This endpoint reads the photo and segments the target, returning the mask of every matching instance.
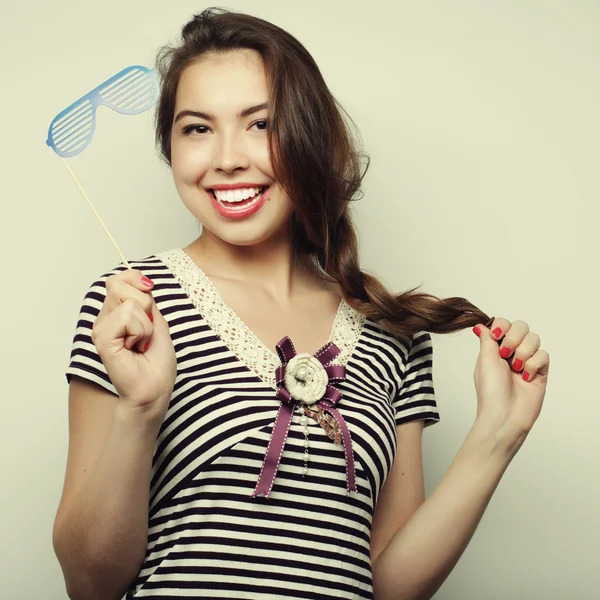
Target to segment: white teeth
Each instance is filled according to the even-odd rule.
[[[215,196],[219,201],[233,203],[242,202],[242,201],[252,197],[258,195],[261,189],[262,188],[250,188],[246,189],[241,189],[222,191],[224,190],[213,190]]]

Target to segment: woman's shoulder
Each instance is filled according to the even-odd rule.
[[[172,249],[160,251],[139,259],[128,261],[129,267],[140,271],[152,279],[151,274],[154,273],[158,275],[170,272],[172,264],[178,261],[181,262],[183,253],[182,248],[172,248]],[[128,267],[122,264],[117,268],[121,271]]]
[[[178,248],[153,253],[141,258],[133,259],[126,258],[127,263],[121,262],[109,270],[102,273],[94,278],[89,286],[89,293],[105,293],[106,283],[109,278],[125,271],[129,268],[139,271],[144,275],[152,280],[155,284],[168,279],[173,279],[173,274],[169,262],[177,257],[182,251]]]
[[[399,335],[390,331],[381,323],[367,317],[364,319],[363,334],[367,344],[373,348],[381,351],[385,354],[390,353],[400,358],[401,362],[404,363],[408,360],[410,355],[419,349],[424,350],[431,347],[432,343],[431,337],[429,333],[425,331],[421,331],[416,333],[406,333]]]

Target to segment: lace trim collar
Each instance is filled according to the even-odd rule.
[[[265,346],[226,303],[212,282],[183,249],[178,248],[157,254],[158,259],[165,263],[213,331],[225,344],[237,358],[267,384],[277,390],[275,372],[281,362],[276,352]],[[354,309],[342,298],[337,311],[329,339],[342,351],[333,364],[345,365],[353,353],[363,328],[365,316]]]

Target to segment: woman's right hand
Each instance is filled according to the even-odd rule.
[[[176,357],[167,322],[158,309],[151,294],[154,283],[137,270],[128,269],[106,279],[106,297],[92,330],[92,340],[111,380],[119,395],[121,408],[162,422],[167,410],[176,378]]]

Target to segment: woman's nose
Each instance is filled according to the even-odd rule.
[[[237,169],[246,169],[249,165],[249,159],[247,154],[238,140],[233,136],[222,137],[216,148],[213,161],[213,169],[231,173]]]

